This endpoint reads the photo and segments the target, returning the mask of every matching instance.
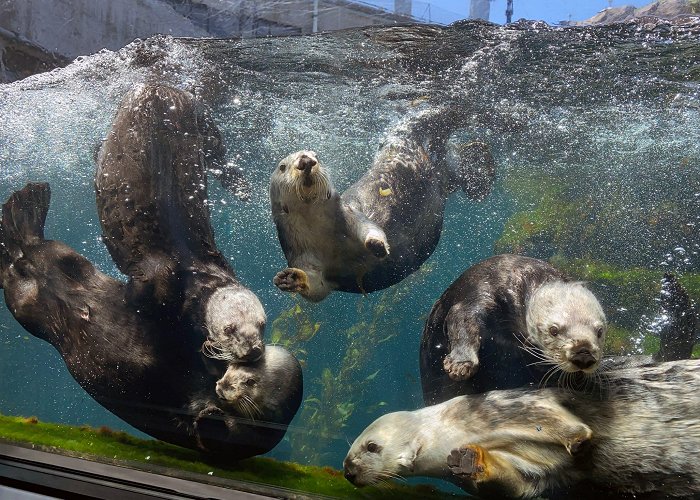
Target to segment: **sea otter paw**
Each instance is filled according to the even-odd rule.
[[[582,453],[589,448],[592,436],[592,430],[587,425],[583,424],[581,426],[572,432],[570,436],[569,436],[565,445],[570,455],[576,455]]]
[[[459,381],[467,380],[473,376],[478,369],[478,361],[474,361],[467,359],[460,359],[453,355],[453,353],[449,353],[443,360],[443,367],[445,371],[452,380]]]
[[[450,454],[447,458],[447,464],[453,474],[459,477],[465,477],[477,481],[485,479],[487,475],[486,469],[486,465],[484,460],[485,450],[477,445],[468,445],[461,448],[452,450]]]
[[[309,290],[309,281],[306,272],[297,268],[287,268],[277,273],[272,282],[281,290],[287,292],[305,292]]]
[[[385,236],[377,231],[370,231],[366,238],[364,243],[367,250],[376,257],[381,259],[387,257],[390,251],[388,242],[386,240]]]

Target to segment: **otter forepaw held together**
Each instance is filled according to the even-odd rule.
[[[466,477],[475,481],[482,480],[487,476],[484,458],[485,451],[477,445],[468,445],[461,448],[452,450],[450,454],[447,458],[447,463],[452,473],[460,477]]]
[[[277,275],[273,278],[273,282],[280,290],[288,292],[305,292],[309,290],[309,281],[306,272],[297,268],[287,268],[275,274]]]
[[[568,436],[566,447],[568,451],[572,456],[582,453],[589,448],[593,434],[591,429],[586,424],[582,424],[580,429],[578,429]]]
[[[457,381],[466,380],[472,377],[478,369],[479,364],[477,359],[472,359],[469,357],[453,351],[446,355],[443,361],[443,367],[445,371],[451,379]]]

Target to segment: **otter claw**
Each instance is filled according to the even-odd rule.
[[[273,282],[280,290],[288,292],[306,292],[309,288],[307,275],[303,270],[294,268],[287,268],[277,273],[273,280]]]

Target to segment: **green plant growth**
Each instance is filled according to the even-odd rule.
[[[637,297],[641,294],[648,296],[657,297],[659,292],[664,271],[644,268],[622,268],[602,262],[598,262],[585,259],[568,259],[558,255],[551,258],[550,262],[556,267],[574,278],[586,281],[595,282],[628,290],[632,297]],[[697,304],[700,300],[700,273],[685,273],[677,276],[679,281],[683,286],[691,299]]]
[[[445,498],[444,494],[429,486],[412,486],[395,484],[388,488],[371,487],[358,490],[345,480],[341,472],[329,467],[306,466],[262,457],[251,458],[230,464],[207,462],[206,457],[195,452],[159,441],[139,439],[120,431],[115,431],[105,427],[73,426],[40,422],[36,417],[12,417],[0,415],[0,437],[3,441],[46,451],[85,458],[96,461],[167,474],[177,474],[177,470],[198,474],[195,479],[205,483],[212,477],[228,479],[237,482],[231,486],[256,492],[256,485],[277,487],[300,492],[344,498]]]
[[[297,303],[289,309],[281,313],[272,323],[270,339],[272,344],[281,345],[294,354],[299,361],[302,367],[306,367],[306,360],[307,352],[304,347],[306,342],[310,341],[320,330],[321,323],[312,321],[308,313]]]
[[[696,14],[700,13],[700,0],[688,0],[688,4],[690,8],[691,13]]]
[[[509,253],[538,254],[544,252],[554,252],[549,248],[539,248],[540,246],[549,247],[552,242],[564,241],[572,237],[573,228],[572,221],[580,218],[580,214],[575,205],[568,201],[565,191],[565,186],[549,180],[528,177],[517,182],[510,179],[507,187],[513,194],[520,204],[532,207],[514,214],[508,221],[501,236],[494,244],[494,253]]]

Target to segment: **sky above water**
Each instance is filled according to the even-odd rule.
[[[543,20],[550,24],[557,24],[561,21],[575,21],[587,19],[609,6],[618,7],[625,5],[640,7],[649,4],[652,0],[513,0],[514,13],[513,21],[523,18],[534,20]],[[458,20],[468,18],[470,0],[449,0],[421,1],[413,0],[413,15],[420,18],[446,24]],[[506,0],[491,0],[490,21],[501,24],[505,22]],[[393,0],[363,0],[368,3],[392,10],[394,4]]]

